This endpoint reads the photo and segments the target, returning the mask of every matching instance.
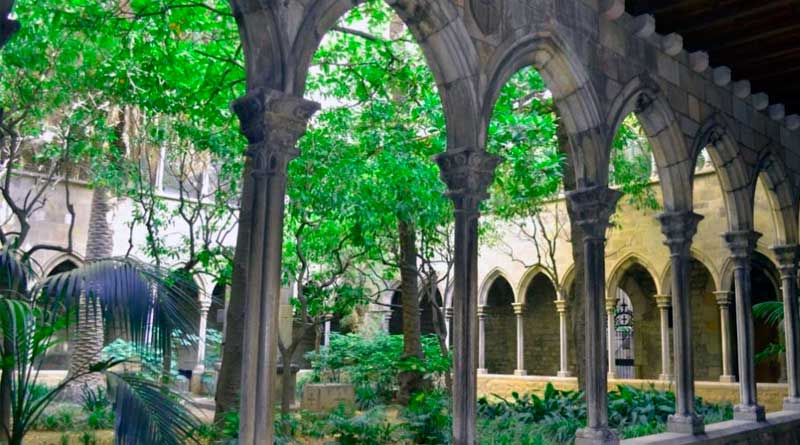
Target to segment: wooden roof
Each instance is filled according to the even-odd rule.
[[[800,0],[626,0],[626,10],[633,15],[648,13],[656,17],[657,32],[662,34],[677,33],[683,36],[685,49],[689,51],[703,50],[709,53],[712,67],[724,65],[731,67],[734,80],[750,80],[753,93],[764,92],[769,95],[771,104],[783,103],[786,107],[787,114],[800,113]]]

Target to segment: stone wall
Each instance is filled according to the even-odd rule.
[[[544,274],[538,274],[530,283],[525,294],[524,333],[524,360],[527,373],[531,375],[554,375],[558,372],[560,352],[559,345],[559,319],[555,304],[556,294],[552,284]]]

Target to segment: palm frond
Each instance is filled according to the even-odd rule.
[[[163,387],[151,381],[129,374],[108,373],[109,384],[115,393],[114,406],[116,416],[115,437],[116,445],[182,445],[201,443],[194,435],[202,423],[181,403],[179,396],[170,393]]]
[[[26,266],[16,254],[14,250],[5,248],[0,250],[0,294],[11,296],[11,294],[20,294],[26,292],[28,285],[28,277],[32,272],[30,267]]]
[[[753,305],[752,312],[754,317],[773,327],[783,328],[784,310],[783,302],[779,301],[768,301]]]
[[[188,335],[196,331],[200,313],[199,303],[186,282],[187,278],[129,258],[111,258],[88,263],[82,267],[51,277],[44,281],[37,292],[39,298],[51,311],[66,310],[78,310],[81,298],[86,299],[88,308],[96,308],[98,302],[106,328],[123,336],[144,350],[166,351],[170,348],[173,333],[184,333]]]

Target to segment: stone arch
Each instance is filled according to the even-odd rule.
[[[663,204],[666,210],[671,212],[692,209],[692,191],[689,185],[694,164],[685,138],[673,111],[660,86],[648,74],[642,74],[630,80],[613,101],[606,119],[606,125],[610,129],[605,147],[611,147],[615,136],[624,119],[633,112],[641,124],[653,149],[653,155],[658,172],[663,196]]]
[[[633,363],[627,363],[617,368],[617,375],[624,378],[631,378],[658,379],[661,369],[661,362],[660,311],[657,305],[655,296],[658,294],[656,278],[646,266],[633,256],[622,265],[618,271],[612,291],[609,297],[617,299],[617,307],[621,309],[621,303],[628,304],[633,315],[632,322],[627,329],[615,330],[617,336],[615,356],[619,359],[633,359]]]
[[[514,296],[514,290],[509,281],[502,275],[498,273],[488,283],[486,294],[482,309],[484,314],[484,342],[485,366],[491,373],[506,374],[512,374],[516,366],[516,318],[513,308],[513,303],[517,300]]]
[[[713,262],[705,255],[700,251],[694,248],[690,248],[690,255],[693,261],[695,261],[704,267],[708,272],[715,286],[716,290],[724,290],[720,287],[724,281],[722,274],[713,267]],[[661,284],[660,289],[665,294],[669,294],[671,291],[671,262],[668,261],[663,271],[659,276],[659,280]]]
[[[491,287],[497,279],[504,279],[511,286],[511,281],[505,272],[498,268],[494,268],[485,277],[479,289],[479,298],[478,302],[479,306],[487,306],[488,294],[491,289]],[[518,301],[517,297],[514,295],[514,301]],[[513,292],[513,285],[512,290]]]
[[[792,186],[784,165],[774,151],[774,147],[770,145],[763,150],[757,166],[757,178],[761,180],[765,186],[770,207],[776,238],[779,244],[784,245],[796,244],[798,240],[798,210],[795,200]],[[758,182],[757,180],[753,182],[751,192],[751,201],[755,204],[755,195]]]
[[[571,263],[567,268],[564,273],[561,280],[558,284],[560,292],[565,296],[570,296],[572,286],[574,285],[575,279],[575,264]]]
[[[478,127],[478,98],[473,84],[478,71],[478,55],[463,21],[458,19],[460,14],[456,7],[449,2],[426,2],[424,7],[413,1],[386,1],[408,27],[425,56],[428,67],[432,72],[438,86],[447,122],[448,147],[456,148],[477,146],[474,129]],[[298,96],[303,95],[311,61],[326,34],[334,27],[337,21],[353,9],[363,4],[367,0],[322,0],[313,2],[308,6],[298,27],[297,37],[289,51],[289,57],[293,62],[294,71],[288,75],[285,91]]]
[[[288,14],[286,6],[280,2],[271,2],[270,7],[266,7],[260,0],[231,0],[231,7],[233,14],[237,21],[245,62],[247,91],[261,87],[275,89],[283,91],[290,91],[287,84],[291,78],[286,71],[289,65],[288,54],[290,38],[287,31],[288,27],[285,18]]]
[[[530,284],[537,276],[541,274],[545,276],[553,283],[555,282],[551,272],[544,266],[540,264],[536,264],[528,269],[522,277],[515,291],[515,301],[518,303],[524,303],[525,296],[525,292]],[[557,289],[554,284],[554,289]]]
[[[751,191],[753,181],[751,169],[747,166],[741,155],[737,142],[731,137],[724,117],[716,114],[710,117],[702,124],[695,137],[691,147],[692,161],[691,165],[695,165],[701,152],[705,148],[710,157],[716,171],[722,191],[728,216],[729,231],[738,231],[751,230],[753,226],[753,207]],[[690,182],[694,187],[694,177],[695,169],[691,168]]]
[[[559,317],[555,303],[558,296],[554,282],[549,274],[543,271],[532,268],[523,288],[521,285],[521,302],[525,303],[523,315],[524,359],[528,373],[534,375],[551,376],[556,375],[559,370],[560,344]]]
[[[54,257],[45,263],[45,264],[42,268],[42,276],[45,277],[52,275],[60,267],[66,264],[70,263],[75,266],[74,268],[80,267],[84,264],[84,260],[81,257],[74,253],[64,253]]]
[[[615,290],[619,285],[622,278],[628,269],[633,265],[637,264],[644,268],[649,274],[652,279],[655,286],[655,294],[661,294],[662,287],[657,270],[651,263],[643,258],[643,256],[635,252],[629,252],[622,257],[613,267],[608,279],[605,281],[607,282],[606,295],[610,297],[615,295]]]
[[[559,32],[548,30],[521,37],[514,35],[501,44],[488,64],[487,72],[486,94],[482,109],[482,119],[479,135],[481,141],[485,140],[495,103],[503,87],[515,73],[526,67],[531,66],[538,70],[553,96],[557,112],[569,138],[569,158],[573,163],[578,186],[606,185],[608,181],[608,152],[603,145],[604,135],[598,99],[586,69],[567,42],[559,37]]]

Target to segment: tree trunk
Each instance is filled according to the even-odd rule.
[[[102,349],[104,344],[104,330],[102,314],[102,309],[98,300],[88,301],[86,296],[82,295],[79,300],[78,319],[75,330],[75,335],[72,347],[70,366],[68,375],[73,376],[87,373],[91,365],[100,361]],[[111,209],[111,198],[107,189],[97,186],[93,191],[89,225],[87,237],[86,258],[87,262],[110,257],[113,251],[113,233],[108,221],[108,215]],[[73,381],[63,390],[61,398],[79,403],[82,399],[82,392],[84,387],[94,390],[105,385],[105,378],[100,373],[92,373],[78,378]]]
[[[292,359],[300,341],[295,339],[287,349],[279,345],[279,349],[281,356],[282,369],[281,380],[282,385],[281,392],[281,412],[284,416],[290,413],[292,401],[292,393],[291,380],[292,376],[291,367]],[[304,338],[307,331],[303,329],[303,334],[300,338]]]
[[[402,299],[403,329],[404,346],[403,353],[404,358],[415,357],[424,359],[421,342],[421,333],[417,257],[417,251],[415,227],[399,218],[398,223],[398,235],[400,250],[401,293]],[[424,389],[425,385],[423,373],[417,371],[402,372],[398,377],[399,383],[398,403],[407,404],[414,393]]]
[[[223,339],[221,367],[219,373],[215,398],[216,403],[215,422],[220,423],[223,419],[225,413],[237,409],[242,375],[242,364],[245,317],[245,294],[247,283],[247,274],[251,229],[250,225],[252,209],[244,204],[240,210],[237,239],[233,261],[233,268],[230,286],[230,296],[226,313],[226,331]],[[249,203],[253,200],[248,198],[253,192],[252,168],[248,161],[243,174],[243,180],[242,203]]]
[[[585,353],[585,330],[584,313],[585,309],[584,290],[583,232],[577,224],[570,223],[570,237],[572,249],[574,268],[573,272],[574,280],[570,289],[563,289],[568,300],[569,314],[572,330],[572,349],[575,353],[576,361],[576,374],[580,390],[585,390],[585,378],[586,366],[584,361]],[[577,189],[577,183],[574,169],[570,153],[569,141],[563,130],[559,126],[558,137],[560,150],[565,157],[563,180],[565,192]],[[571,206],[567,202],[567,211],[571,222],[575,219]]]

